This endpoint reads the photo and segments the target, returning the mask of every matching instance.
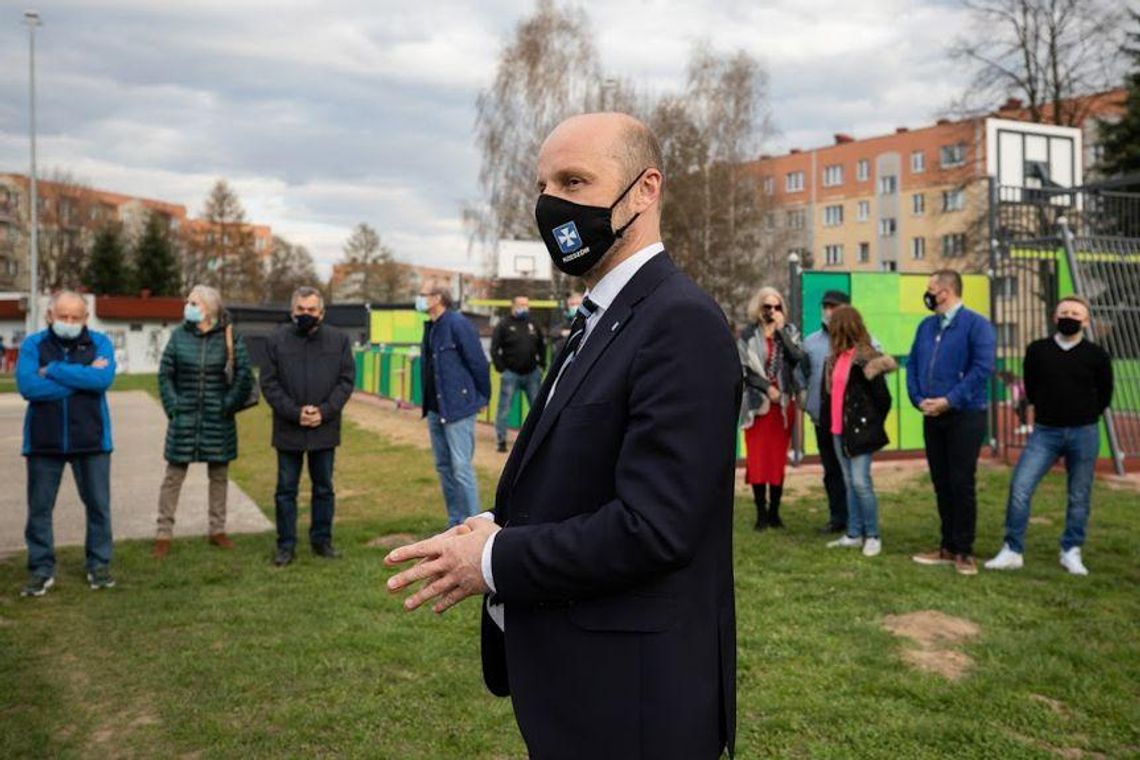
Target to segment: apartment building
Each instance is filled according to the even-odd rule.
[[[1083,127],[1075,128],[1027,122],[1027,114],[1015,100],[993,115],[955,121],[944,119],[923,128],[899,127],[894,133],[861,139],[837,133],[833,144],[809,150],[794,149],[781,156],[761,156],[751,167],[760,177],[766,234],[785,243],[788,253],[798,253],[809,268],[820,270],[925,272],[947,266],[969,271],[982,271],[988,260],[989,179],[1012,188],[1069,187],[1082,184],[1086,162],[1085,134],[1095,134],[1095,119],[1111,117],[1124,101],[1112,92],[1082,99]]]

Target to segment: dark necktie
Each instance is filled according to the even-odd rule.
[[[570,334],[562,350],[551,367],[549,372],[555,379],[555,387],[564,369],[572,360],[585,335],[587,319],[597,310],[598,306],[587,297],[582,302],[570,327]]]

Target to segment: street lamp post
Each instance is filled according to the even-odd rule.
[[[29,245],[30,249],[29,294],[27,313],[28,324],[25,332],[29,335],[39,328],[38,301],[39,288],[38,283],[38,197],[36,151],[35,52],[35,30],[42,23],[37,11],[29,10],[24,13],[24,23],[29,27],[29,114],[30,164]]]

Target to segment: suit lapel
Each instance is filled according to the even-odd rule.
[[[549,432],[561,411],[574,395],[594,365],[634,315],[634,307],[676,269],[667,255],[662,253],[645,264],[621,291],[586,339],[580,352],[566,369],[558,383],[555,395],[545,407],[540,408],[534,425],[530,424],[535,414],[528,415],[526,440],[516,441],[516,449],[522,449],[523,453],[515,470],[504,473],[503,483],[514,484]],[[547,399],[553,379],[549,377],[543,385],[543,399]]]

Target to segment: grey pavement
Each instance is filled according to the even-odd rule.
[[[155,534],[158,495],[165,468],[163,453],[166,425],[166,418],[158,402],[144,391],[108,393],[115,449],[112,458],[112,522],[115,539],[150,538]],[[0,393],[0,556],[20,552],[25,548],[23,534],[26,515],[26,472],[24,459],[20,454],[25,403],[17,393]],[[193,464],[184,483],[176,519],[175,537],[207,534],[207,482],[205,464]],[[84,539],[85,515],[69,468],[62,483],[54,514],[55,545],[81,545]],[[273,526],[252,500],[231,480],[229,484],[227,533],[251,533],[272,530]]]

